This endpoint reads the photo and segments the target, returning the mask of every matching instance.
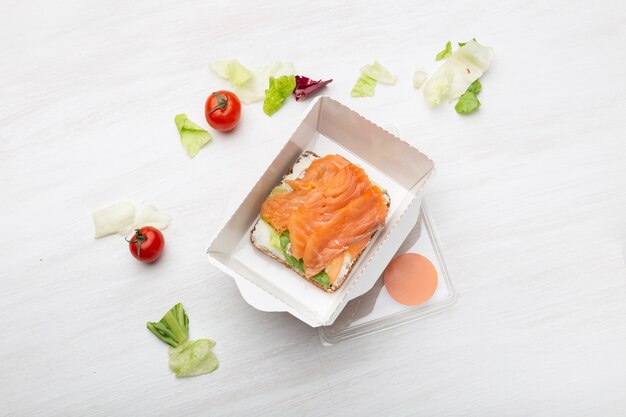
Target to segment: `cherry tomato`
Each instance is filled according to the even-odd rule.
[[[132,255],[141,262],[148,263],[156,261],[160,256],[164,247],[164,238],[161,232],[155,228],[150,226],[146,226],[136,230],[136,232],[129,241],[129,248]]]
[[[213,92],[207,99],[205,105],[205,116],[207,121],[210,126],[219,131],[230,131],[238,124],[241,114],[241,103],[237,96],[232,92],[224,90],[219,90],[221,91]]]

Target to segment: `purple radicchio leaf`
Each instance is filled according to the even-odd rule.
[[[307,77],[295,75],[296,83],[296,87],[293,93],[295,97],[296,101],[303,101],[310,95],[316,91],[324,87],[332,81],[331,79],[324,81],[320,80],[316,81],[311,79]]]

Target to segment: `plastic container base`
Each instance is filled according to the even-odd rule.
[[[332,325],[319,327],[319,335],[323,345],[328,346],[344,341],[361,337],[405,324],[437,314],[450,308],[455,304],[457,297],[452,283],[432,220],[428,214],[426,207],[423,202],[418,222],[400,248],[395,256],[410,252],[418,253],[428,258],[436,268],[438,275],[438,287],[431,299],[417,306],[405,306],[393,300],[383,285],[382,275],[372,289],[363,295],[350,301]]]

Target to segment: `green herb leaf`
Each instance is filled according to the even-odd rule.
[[[147,327],[152,333],[164,342],[173,347],[177,347],[188,338],[189,326],[189,320],[181,303],[178,303],[167,312],[159,322],[148,322]]]
[[[456,112],[460,114],[467,114],[477,110],[480,105],[480,103],[476,96],[473,92],[465,92],[459,99],[455,106]]]
[[[376,79],[364,74],[363,74],[357,79],[356,83],[351,91],[351,97],[358,97],[373,96],[374,94],[377,83]]]
[[[203,146],[212,140],[212,136],[205,130],[188,119],[186,114],[179,114],[175,116],[175,121],[181,140],[183,147],[191,158],[195,157]]]
[[[189,340],[183,343],[179,347],[170,348],[168,353],[169,359],[169,368],[175,373],[176,377],[186,377],[209,373],[217,369],[219,364],[215,353],[210,350],[215,345],[215,341],[208,339],[201,339],[196,341]]]
[[[294,257],[288,254],[286,248],[290,243],[289,232],[285,231],[280,236],[280,241],[282,252],[288,264],[294,267],[302,273],[304,273],[304,269],[302,261],[297,259]]]
[[[458,43],[459,47],[462,47],[470,41],[466,41],[468,42],[460,42]],[[476,42],[476,38],[472,38],[472,40]]]
[[[326,288],[330,287],[331,285],[328,274],[324,271],[323,271],[312,277],[310,279],[314,281]]]
[[[263,110],[268,116],[272,116],[283,104],[287,97],[289,97],[293,92],[296,86],[295,75],[284,75],[277,78],[270,76],[269,81],[269,88],[265,92],[265,99],[263,105]]]
[[[449,40],[446,44],[445,48],[437,54],[435,60],[438,61],[448,58],[453,53],[451,43]]]

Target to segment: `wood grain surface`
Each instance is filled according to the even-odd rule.
[[[301,2],[3,0],[0,4],[0,208],[1,225],[0,415],[13,416],[353,416],[625,416],[626,408],[626,2],[541,1]],[[435,160],[437,173],[425,194],[459,295],[458,305],[446,313],[381,333],[330,347],[322,347],[315,330],[286,314],[257,312],[241,298],[233,281],[208,263],[204,252],[224,213],[244,195],[286,140],[285,134],[307,105],[291,100],[270,119],[262,113],[261,103],[245,106],[241,124],[232,135],[217,134],[193,161],[182,150],[173,119],[180,112],[203,125],[203,103],[209,92],[228,85],[208,70],[209,61],[234,57],[252,68],[276,60],[294,61],[297,72],[315,78],[334,78],[326,92],[381,125],[395,125],[401,136]],[[464,41],[473,37],[496,50],[496,60],[483,79],[480,110],[469,118],[457,115],[450,104],[431,109],[410,82],[415,68],[436,69],[434,57],[447,40]],[[92,211],[119,201],[154,204],[172,215],[164,256],[155,266],[135,262],[121,237],[93,238]],[[177,301],[184,303],[191,321],[191,338],[214,337],[221,368],[209,375],[177,380],[167,368],[167,347],[145,330],[145,321],[156,320]],[[377,59],[401,77],[396,86],[379,85],[373,98],[352,98],[348,95],[362,65]]]

